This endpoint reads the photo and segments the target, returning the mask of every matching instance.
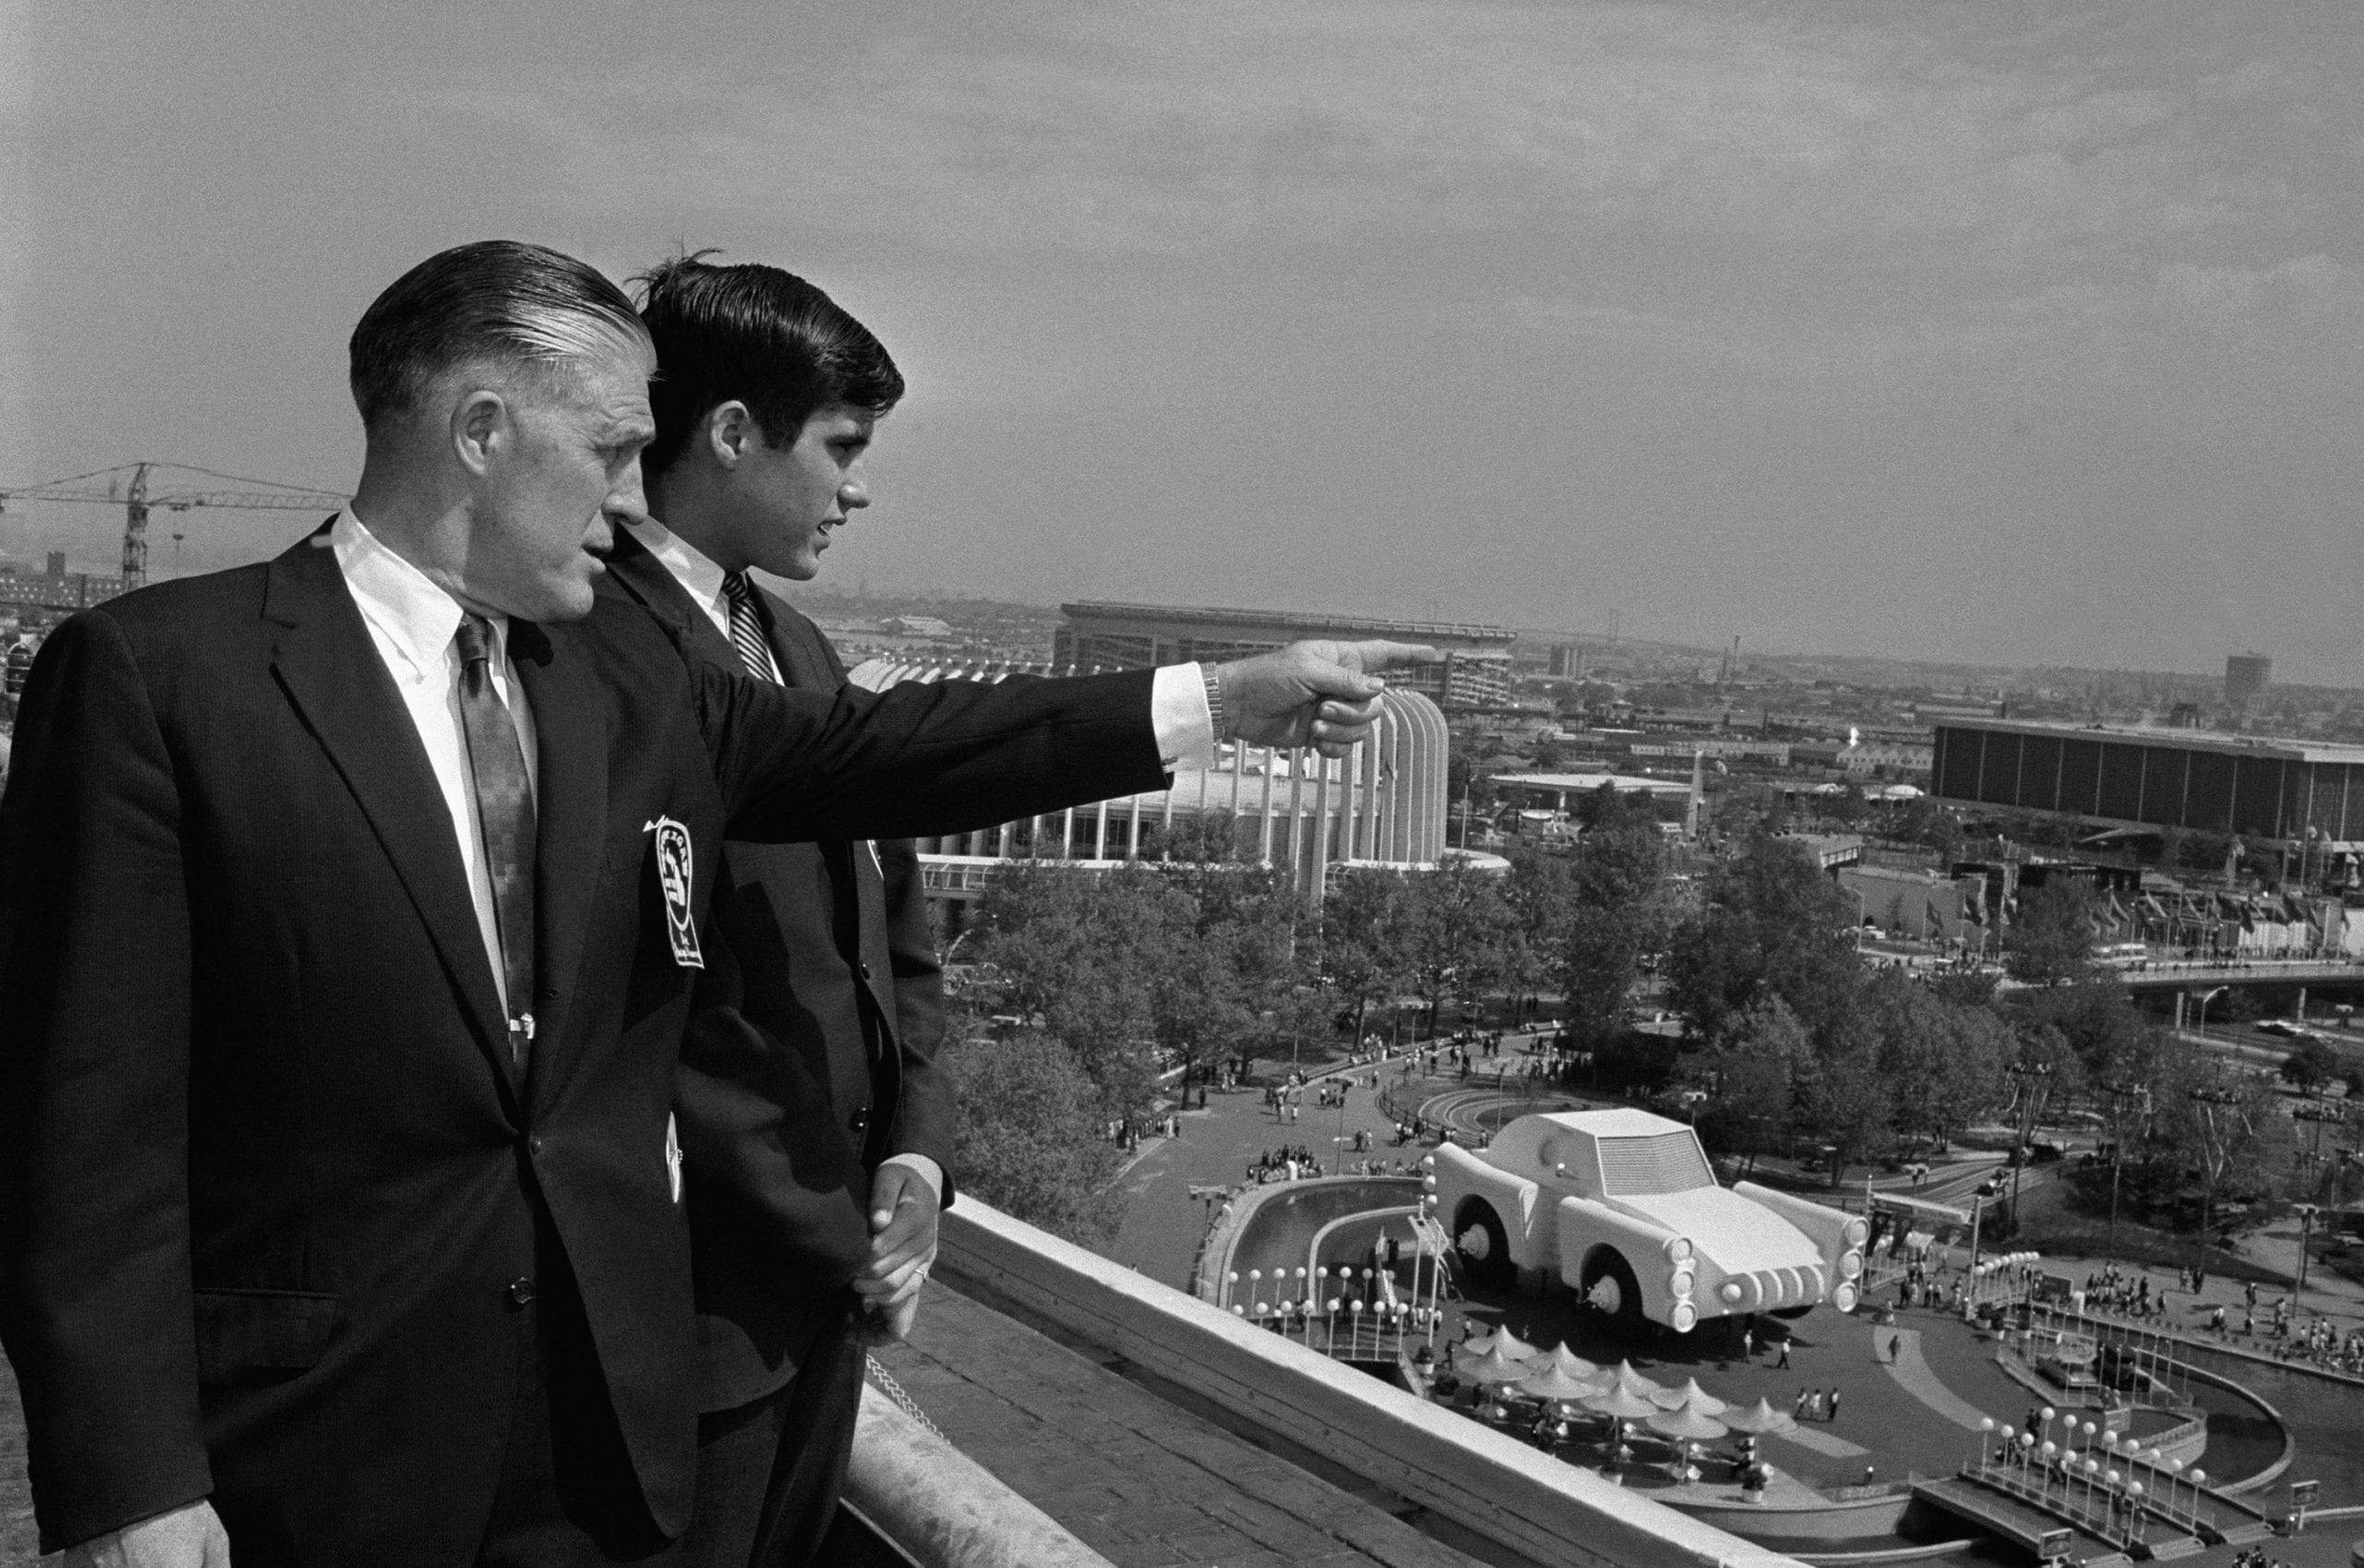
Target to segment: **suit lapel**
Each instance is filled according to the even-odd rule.
[[[608,839],[608,711],[592,660],[570,645],[575,629],[512,621],[511,653],[535,719],[538,756],[537,770],[537,978],[543,997],[555,999],[549,1018],[537,1018],[537,1041],[550,1048],[536,1052],[534,1099],[546,1102],[552,1083],[578,1053],[561,1042]]]
[[[324,535],[315,535],[272,561],[267,580],[265,613],[284,627],[272,653],[275,675],[356,799],[425,924],[490,1061],[499,1068],[505,1037],[498,997],[443,797],[414,723],[343,580]]]
[[[836,841],[819,844],[840,897],[851,899],[856,912],[853,962],[858,982],[871,1005],[864,1016],[877,1032],[865,1038],[877,1084],[874,1138],[886,1130],[899,1074],[899,1022],[893,1010],[891,964],[864,962],[872,935],[886,929],[884,882],[874,846],[869,842]],[[813,623],[763,593],[756,599],[767,640],[787,685],[834,694],[846,684],[845,673],[825,635]]]
[[[757,608],[768,643],[786,685],[831,694],[843,683],[816,645],[820,640],[816,634],[802,634],[805,628],[791,625],[766,592],[755,595]]]
[[[609,564],[609,573],[619,585],[646,609],[672,635],[683,651],[734,670],[743,667],[735,647],[667,567],[626,531],[619,531]]]

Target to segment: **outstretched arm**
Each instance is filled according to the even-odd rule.
[[[834,695],[786,689],[703,663],[692,672],[700,718],[731,814],[731,835],[754,839],[894,838],[957,832],[1163,786],[1175,750],[1152,724],[1152,693],[1164,670],[1059,680],[1012,679],[992,686],[966,682],[905,683],[875,694],[848,688]],[[1277,746],[1312,746],[1339,756],[1366,736],[1379,715],[1382,670],[1437,660],[1433,649],[1390,643],[1315,641],[1213,668],[1222,706],[1214,737]]]

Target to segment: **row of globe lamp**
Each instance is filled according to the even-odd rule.
[[[1266,1276],[1260,1269],[1250,1269],[1247,1274],[1252,1306],[1234,1301],[1229,1309],[1234,1316],[1271,1324],[1284,1331],[1291,1316],[1302,1317],[1309,1342],[1312,1319],[1318,1313],[1328,1318],[1333,1332],[1335,1316],[1343,1310],[1349,1315],[1350,1336],[1358,1331],[1366,1303],[1359,1297],[1321,1297],[1333,1271],[1327,1265],[1318,1265],[1311,1272],[1314,1295],[1269,1302],[1255,1297]],[[1418,1311],[1415,1304],[1378,1302],[1371,1306],[1374,1323],[1382,1332],[1391,1326],[1399,1330]],[[1433,1215],[1438,1200],[1433,1155],[1424,1158],[1421,1205],[1424,1214]],[[1277,1286],[1292,1280],[1299,1290],[1308,1285],[1309,1269],[1301,1265],[1289,1272],[1272,1270],[1270,1279]],[[1333,1272],[1343,1288],[1357,1278],[1357,1270],[1343,1264]],[[1375,1283],[1376,1272],[1367,1265],[1358,1272],[1367,1291]],[[1227,1285],[1236,1288],[1241,1282],[1240,1272],[1231,1270],[1225,1276]]]
[[[2161,1501],[2171,1515],[2179,1511],[2177,1481],[2189,1482],[2194,1491],[2191,1506],[2180,1509],[2187,1519],[2196,1520],[2200,1490],[2207,1481],[2206,1471],[2119,1435],[2098,1428],[2093,1420],[2081,1420],[2076,1411],[2058,1412],[2047,1405],[2040,1410],[2039,1428],[2047,1428],[2056,1417],[2063,1424],[2060,1440],[2040,1440],[2035,1430],[2024,1430],[1982,1417],[1982,1468],[1987,1464],[1989,1435],[2000,1438],[2007,1465],[2015,1462],[2022,1471],[2036,1470],[2041,1478],[2050,1477],[2055,1460],[2065,1460],[2064,1500],[2077,1478],[2085,1481],[2088,1509],[2096,1489],[2108,1490],[2133,1516],[2137,1535],[2141,1529],[2141,1503],[2152,1490],[2135,1477],[2134,1466],[2140,1465],[2151,1474],[2153,1488],[2164,1481],[2167,1490]],[[2124,1473],[2107,1465],[2114,1458],[2128,1465]],[[2039,1479],[2039,1490],[2049,1481]]]
[[[2005,1286],[2000,1298],[2008,1300],[2017,1290],[2017,1272],[2041,1260],[2041,1254],[2032,1249],[1986,1256],[1972,1262],[1970,1270],[1972,1284],[1964,1301],[1965,1317],[1972,1315],[1979,1304],[1988,1298],[1987,1281],[1994,1280]]]
[[[1344,1311],[1350,1318],[1350,1336],[1359,1332],[1362,1314],[1368,1309],[1380,1332],[1411,1323],[1415,1310],[1409,1304],[1381,1302],[1367,1305],[1361,1297],[1321,1297],[1319,1294],[1300,1299],[1283,1298],[1274,1302],[1256,1301],[1252,1307],[1234,1303],[1231,1313],[1285,1331],[1293,1316],[1304,1323],[1309,1339],[1311,1323],[1317,1315],[1330,1319],[1333,1333],[1335,1316]],[[1317,1293],[1323,1287],[1330,1271],[1325,1266],[1317,1270],[1313,1285]],[[1337,1273],[1341,1283],[1352,1280],[1355,1271],[1342,1267]],[[1373,1272],[1367,1268],[1360,1272],[1367,1277]],[[1305,1270],[1296,1271],[1301,1282]],[[1258,1271],[1250,1271],[1251,1284]],[[1275,1271],[1275,1283],[1283,1277]]]

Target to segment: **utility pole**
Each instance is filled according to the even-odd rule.
[[[2229,1141],[2219,1137],[2218,1115],[2238,1104],[2239,1095],[2220,1086],[2202,1086],[2189,1090],[2188,1099],[2199,1105],[2203,1135],[2203,1215],[2198,1244],[2202,1260],[2213,1230],[2213,1198],[2224,1164],[2229,1153]]]
[[[2020,1101],[2018,1140],[2013,1152],[2012,1179],[2009,1213],[2011,1232],[2015,1237],[2019,1230],[2019,1213],[2021,1179],[2030,1153],[2030,1142],[2039,1104],[2053,1070],[2049,1063],[2018,1064],[2008,1069],[2008,1075],[2019,1082]]]
[[[2312,1224],[2321,1211],[2319,1205],[2309,1201],[2294,1205],[2294,1211],[2302,1220],[2302,1236],[2300,1255],[2293,1292],[2293,1307],[2303,1310],[2303,1293],[2306,1286]]]

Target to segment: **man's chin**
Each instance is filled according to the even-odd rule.
[[[582,578],[541,585],[535,597],[535,608],[523,618],[538,622],[558,622],[580,620],[590,614],[597,600],[591,578],[595,572]]]

